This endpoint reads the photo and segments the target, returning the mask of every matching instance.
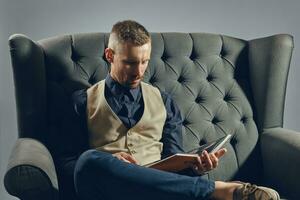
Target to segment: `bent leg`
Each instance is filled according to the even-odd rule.
[[[156,198],[161,199],[183,200],[200,199],[205,199],[211,195],[215,186],[213,181],[203,179],[200,177],[191,177],[144,167],[122,161],[112,156],[111,154],[95,150],[88,150],[80,156],[75,167],[74,179],[76,191],[80,198],[85,200],[116,199],[123,198],[125,197],[132,200],[139,200],[141,199],[148,200]]]

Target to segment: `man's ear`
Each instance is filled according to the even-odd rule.
[[[113,61],[113,50],[110,48],[106,48],[105,50],[105,54],[106,60],[110,63],[114,62]]]

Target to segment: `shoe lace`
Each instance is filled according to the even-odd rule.
[[[258,186],[254,184],[247,183],[244,185],[243,196],[244,198],[241,200],[247,200],[249,195],[253,193],[257,190]]]

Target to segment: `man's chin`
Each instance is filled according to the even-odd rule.
[[[134,81],[129,83],[128,86],[129,87],[133,89],[133,88],[137,88],[140,84],[141,81],[139,79],[138,81]]]

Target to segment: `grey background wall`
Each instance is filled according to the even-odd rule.
[[[284,127],[300,131],[300,107],[298,103],[300,99],[299,85],[300,67],[300,32],[299,19],[300,1],[294,0],[253,0],[249,1],[243,0],[171,0],[152,1],[148,0],[85,0],[0,0],[0,200],[16,199],[5,192],[3,184],[3,177],[10,152],[17,138],[16,115],[13,79],[7,42],[9,35],[16,33],[23,33],[35,40],[66,33],[91,32],[109,32],[113,23],[125,19],[134,19],[145,25],[152,32],[202,32],[219,33],[245,39],[251,39],[279,33],[288,33],[294,36],[295,46],[288,83],[284,123]]]

